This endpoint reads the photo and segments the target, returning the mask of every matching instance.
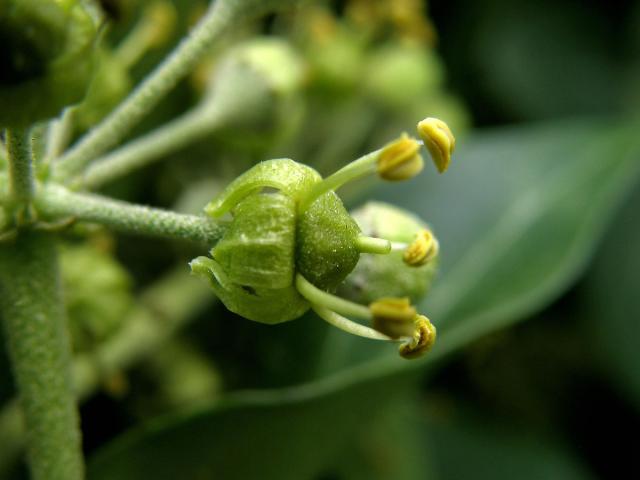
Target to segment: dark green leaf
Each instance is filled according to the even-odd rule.
[[[92,480],[111,479],[121,480],[151,478],[158,480],[203,479],[247,480],[251,479],[304,480],[331,474],[340,462],[342,453],[350,449],[353,442],[367,432],[375,420],[376,415],[405,389],[404,378],[396,381],[382,383],[375,380],[350,386],[340,380],[277,391],[250,392],[230,396],[222,404],[195,414],[181,415],[150,423],[146,428],[135,430],[117,441],[94,458],[90,465],[88,478]]]
[[[605,367],[622,391],[632,396],[635,400],[636,406],[640,409],[640,350],[638,340],[640,336],[640,302],[638,298],[640,287],[638,276],[640,272],[640,189],[636,189],[633,195],[617,217],[615,222],[607,233],[606,239],[581,291],[585,308],[584,317],[588,324],[591,343]]]
[[[423,448],[429,449],[434,461],[435,477],[441,480],[474,479],[510,480],[516,478],[520,480],[554,479],[573,480],[593,478],[586,466],[580,463],[579,459],[560,443],[525,429],[520,430],[483,419],[476,414],[451,415],[440,410],[438,415],[432,411],[424,427],[429,437]]]

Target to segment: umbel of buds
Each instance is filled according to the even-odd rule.
[[[382,238],[365,236],[344,207],[335,190],[350,181],[372,174],[386,180],[397,181],[411,178],[422,170],[423,162],[420,152],[420,142],[405,135],[381,148],[364,156],[324,179],[312,168],[288,159],[271,160],[260,163],[236,179],[204,209],[207,214],[223,221],[225,216],[231,216],[224,237],[212,248],[210,257],[198,257],[190,263],[193,272],[206,278],[216,294],[229,310],[251,320],[272,324],[293,320],[311,309],[329,323],[348,332],[364,337],[400,343],[400,354],[406,358],[415,358],[429,350],[435,341],[436,330],[427,317],[420,315],[406,297],[383,297],[362,305],[333,294],[358,263],[361,254],[387,255],[395,251],[402,251],[406,268],[418,268],[427,264],[437,255],[438,244],[430,230],[420,231],[409,244]],[[358,323],[347,317],[368,321],[369,325]],[[421,131],[425,143],[433,140]]]

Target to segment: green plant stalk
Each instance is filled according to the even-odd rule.
[[[34,176],[30,144],[27,131],[22,131],[7,129],[6,134],[7,149],[9,166],[8,170],[9,174],[9,189],[12,201],[16,203],[27,203],[32,199],[35,189]]]
[[[71,354],[57,264],[55,243],[50,237],[32,232],[24,232],[14,245],[4,245],[0,251],[0,303],[9,352],[26,427],[29,464],[33,478],[37,480],[69,480],[82,479],[84,470],[78,415],[71,380]]]
[[[48,164],[50,163],[61,154],[69,141],[72,134],[73,126],[73,108],[66,108],[60,117],[50,122],[47,134],[46,149],[43,163]]]
[[[179,267],[169,273],[144,291],[139,298],[139,302],[127,316],[121,329],[92,352],[77,356],[73,362],[73,377],[76,396],[81,401],[93,394],[109,376],[125,370],[156,352],[174,337],[175,333],[187,324],[201,311],[217,299],[211,295],[209,287],[196,279],[185,278],[186,267]],[[18,400],[10,400],[0,412],[0,478],[9,469],[24,446],[24,425],[21,418]]]
[[[187,215],[150,207],[136,205],[92,194],[73,192],[63,187],[50,185],[41,189],[35,200],[35,206],[41,216],[54,220],[72,219],[101,224],[119,232],[156,237],[161,237],[191,241],[213,247],[220,239],[226,230],[226,223],[213,220],[205,216]]]
[[[82,176],[78,183],[83,187],[89,189],[95,189],[111,181],[121,177],[193,142],[216,130],[220,125],[221,116],[214,111],[200,107],[127,144],[120,148],[94,161]]]

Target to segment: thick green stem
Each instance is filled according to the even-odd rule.
[[[9,182],[10,194],[14,202],[19,203],[28,203],[33,196],[35,189],[33,168],[33,164],[31,154],[30,140],[26,131],[6,130],[6,137],[9,166]]]
[[[81,401],[96,391],[105,380],[115,373],[122,372],[160,350],[175,334],[215,300],[209,288],[202,282],[185,274],[187,266],[182,266],[170,272],[142,293],[137,304],[124,320],[121,329],[92,352],[79,355],[73,361],[73,377],[76,396]],[[4,406],[0,414],[0,478],[10,468],[23,448],[24,438],[24,428],[17,401],[13,400]]]
[[[85,188],[94,189],[123,176],[189,144],[215,130],[219,125],[220,117],[217,111],[211,112],[203,108],[199,108],[184,115],[98,159],[87,169],[79,183]]]
[[[33,478],[37,480],[72,480],[84,478],[78,415],[71,380],[71,355],[57,265],[55,245],[52,239],[40,234],[28,232],[21,234],[14,245],[4,245],[0,250],[0,302],[10,357],[18,390],[26,427],[29,463]]]
[[[40,215],[46,218],[60,220],[67,218],[101,224],[119,232],[150,236],[185,240],[200,243],[211,247],[218,242],[226,230],[226,224],[203,216],[187,215],[159,209],[136,205],[92,194],[76,193],[62,187],[51,185],[41,189],[35,201],[36,208]]]

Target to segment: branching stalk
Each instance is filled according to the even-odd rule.
[[[226,224],[203,216],[187,215],[150,207],[136,205],[92,194],[76,193],[62,187],[52,185],[43,188],[36,199],[36,209],[43,217],[58,220],[68,218],[101,224],[120,232],[156,237],[161,237],[185,240],[200,243],[211,247],[221,238],[226,229]]]
[[[87,169],[79,183],[85,188],[94,189],[123,176],[191,143],[216,129],[219,124],[220,115],[203,108],[199,108],[184,115],[98,159]]]

